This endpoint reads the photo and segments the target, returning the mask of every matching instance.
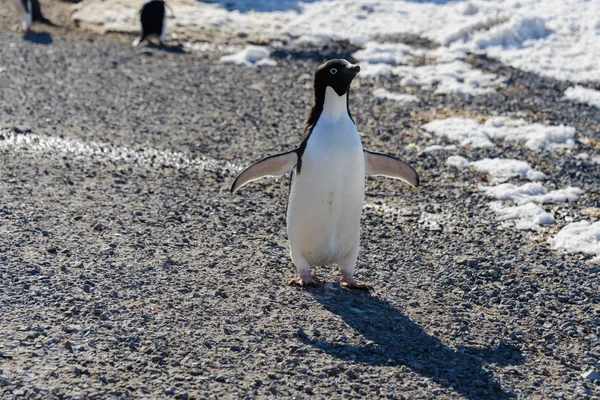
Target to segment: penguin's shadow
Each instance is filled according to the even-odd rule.
[[[524,360],[518,349],[511,345],[501,343],[497,346],[480,348],[462,347],[455,349],[448,347],[437,338],[429,334],[402,312],[385,300],[379,298],[369,292],[350,291],[339,287],[335,290],[312,289],[308,292],[326,309],[342,318],[344,322],[366,339],[369,343],[363,346],[359,346],[338,342],[325,341],[300,331],[299,338],[303,343],[313,346],[337,358],[354,363],[385,366],[406,366],[416,373],[429,378],[469,399],[488,397],[499,399],[514,397],[513,393],[506,393],[490,372],[482,368],[484,364],[493,363],[501,366],[522,364]],[[487,392],[481,392],[479,388],[487,388]]]
[[[38,44],[47,45],[54,43],[52,37],[49,33],[45,32],[27,32],[23,34],[23,39],[30,42]]]
[[[145,47],[145,49],[150,49],[163,51],[168,53],[185,54],[186,52],[183,46],[184,45],[179,44],[171,45],[164,45],[164,46],[150,42],[148,42]]]

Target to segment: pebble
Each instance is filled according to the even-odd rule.
[[[585,380],[600,381],[600,372],[599,372],[595,370],[589,370],[587,371],[580,376]]]

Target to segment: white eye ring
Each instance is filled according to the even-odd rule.
[[[337,73],[337,69],[335,68],[331,68],[330,71],[331,74],[333,75]]]

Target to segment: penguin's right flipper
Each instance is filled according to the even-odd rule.
[[[261,160],[253,164],[240,173],[233,183],[230,191],[233,193],[246,184],[252,181],[269,176],[277,176],[285,174],[293,169],[298,164],[298,155],[295,149],[289,152],[268,157]]]
[[[375,176],[379,175],[402,180],[403,181],[414,187],[419,187],[419,177],[416,171],[407,163],[394,157],[385,154],[370,152],[364,149],[365,168],[366,176]]]

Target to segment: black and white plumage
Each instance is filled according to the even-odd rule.
[[[25,32],[30,32],[32,24],[35,21],[48,25],[53,26],[57,26],[49,20],[42,14],[39,0],[13,0],[14,4],[21,15],[22,19],[21,29]]]
[[[234,192],[247,183],[265,176],[278,176],[292,171],[292,177],[287,216],[288,235],[292,260],[301,275],[293,282],[300,286],[316,284],[309,271],[310,267],[337,263],[342,273],[341,284],[347,287],[358,288],[368,288],[368,284],[356,280],[353,276],[359,249],[360,220],[364,198],[365,176],[381,175],[402,180],[415,187],[419,185],[419,176],[410,165],[394,157],[364,150],[356,127],[348,109],[350,83],[361,69],[345,60],[332,60],[316,68],[314,82],[314,103],[305,123],[303,139],[299,147],[289,152],[265,158],[245,169],[236,179],[230,190]]]
[[[13,0],[16,7],[21,14],[22,20],[21,29],[26,32],[30,31],[33,20],[33,9],[31,0]]]
[[[166,10],[167,6],[164,0],[151,0],[143,5],[140,11],[140,20],[142,29],[141,34],[133,43],[133,46],[136,46],[144,40],[152,36],[157,36],[161,44],[164,45],[164,40],[166,39],[167,21],[167,14]]]

